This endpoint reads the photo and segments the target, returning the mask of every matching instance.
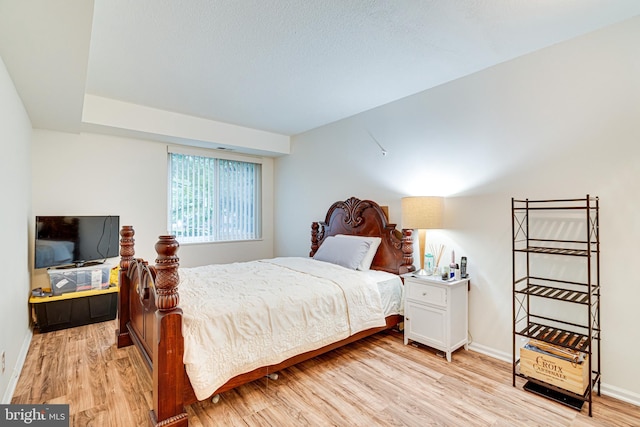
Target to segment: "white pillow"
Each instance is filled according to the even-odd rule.
[[[362,240],[350,239],[338,239],[334,236],[328,236],[323,242],[313,257],[316,260],[333,263],[351,269],[356,270],[369,251],[370,243]]]
[[[359,270],[366,271],[370,269],[373,260],[376,254],[378,248],[381,242],[381,238],[379,237],[358,236],[354,235],[347,235],[339,234],[334,237],[341,238],[354,239],[368,242],[370,245],[369,250],[361,262],[357,269]]]

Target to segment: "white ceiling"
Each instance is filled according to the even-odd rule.
[[[0,52],[35,127],[76,131],[81,128],[84,94],[88,94],[196,117],[287,135],[294,135],[416,93],[525,54],[640,14],[639,0],[215,0],[97,0],[93,3],[85,0],[0,0]]]

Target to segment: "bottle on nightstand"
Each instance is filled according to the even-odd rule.
[[[455,251],[452,250],[451,255],[451,262],[449,266],[449,279],[453,279],[455,276],[455,272],[458,267],[455,261]]]
[[[424,266],[427,273],[427,275],[429,275],[433,274],[434,268],[434,257],[430,252],[425,254],[425,259]]]

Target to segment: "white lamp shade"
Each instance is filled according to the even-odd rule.
[[[433,196],[423,196],[421,197],[406,197],[401,199],[402,215],[402,228],[409,229],[438,229],[443,227],[443,218],[444,198]]]

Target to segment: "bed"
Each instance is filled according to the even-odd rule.
[[[334,203],[329,209],[323,222],[314,222],[311,226],[311,249],[309,257],[291,257],[191,268],[179,268],[178,243],[173,236],[160,236],[155,246],[157,256],[154,267],[144,260],[135,258],[133,226],[123,226],[121,230],[119,315],[116,341],[119,348],[136,344],[151,370],[153,381],[153,407],[150,412],[151,424],[157,426],[185,426],[189,424],[185,406],[277,372],[285,368],[375,333],[392,328],[402,321],[400,275],[414,271],[412,230],[397,230],[376,202],[352,198]]]

